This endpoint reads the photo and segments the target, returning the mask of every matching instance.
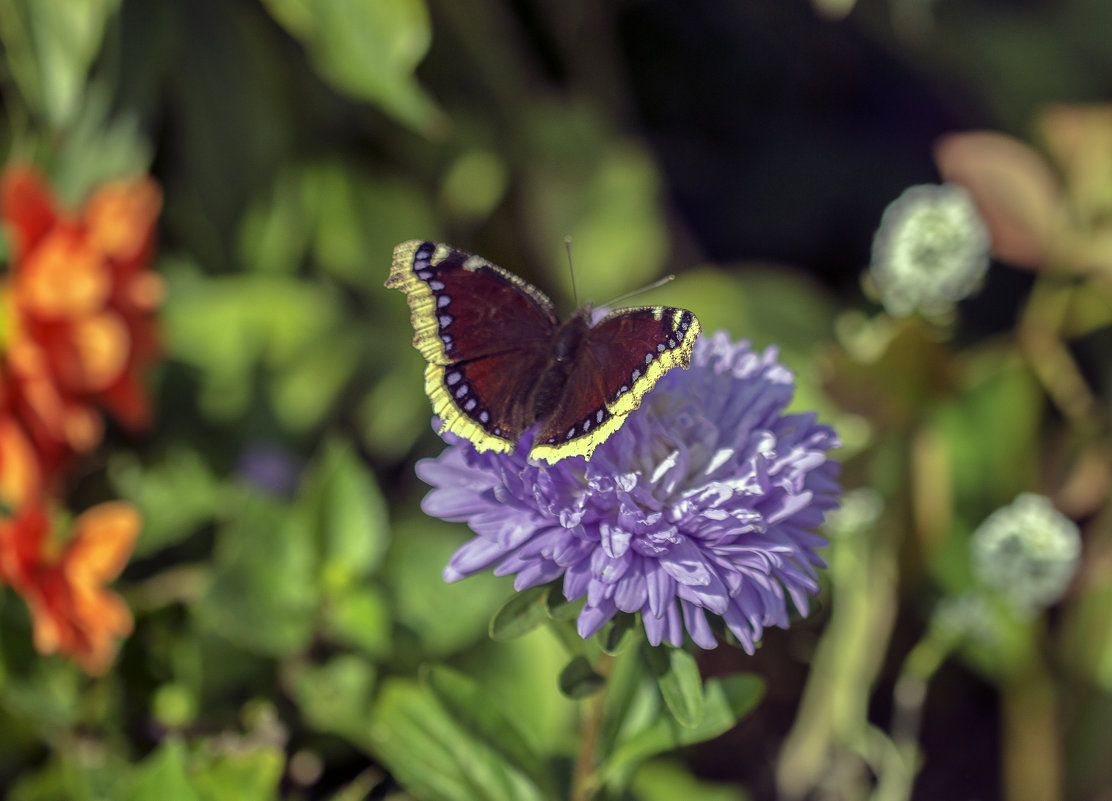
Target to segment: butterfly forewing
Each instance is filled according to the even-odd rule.
[[[516,276],[480,258],[435,242],[409,241],[395,248],[393,268],[386,284],[405,291],[411,308],[415,346],[427,360],[425,387],[444,431],[450,431],[470,440],[480,450],[510,451],[521,434],[523,425],[520,413],[515,414],[514,401],[528,391],[528,376],[544,366],[552,333],[559,324],[551,303],[543,293]]]
[[[551,462],[573,455],[589,457],[595,448],[621,427],[629,413],[638,407],[643,397],[667,371],[676,366],[687,367],[700,327],[695,315],[683,309],[657,306],[622,309],[610,314],[588,332],[567,379],[564,392],[557,409],[538,433],[533,455]]]
[[[545,295],[519,277],[480,258],[435,242],[410,241],[396,247],[392,272],[386,284],[405,291],[411,308],[415,347],[431,362],[444,365],[530,346],[544,348],[559,322],[551,302]]]

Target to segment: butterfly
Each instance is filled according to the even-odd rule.
[[[414,345],[427,361],[424,388],[441,423],[440,433],[451,432],[470,441],[478,451],[512,452],[525,432],[539,423],[529,456],[551,464],[571,456],[590,458],[595,448],[616,432],[659,379],[677,365],[687,368],[701,326],[689,310],[660,306],[631,307],[614,311],[592,326],[589,305],[561,322],[549,297],[520,277],[481,258],[440,243],[414,240],[397,245],[387,285],[406,293],[415,332]]]

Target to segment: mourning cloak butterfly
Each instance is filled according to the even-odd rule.
[[[686,368],[701,327],[692,312],[664,306],[621,308],[591,327],[588,306],[561,322],[549,298],[519,277],[479,257],[434,242],[413,240],[397,245],[387,286],[405,291],[411,309],[415,346],[427,361],[424,385],[442,429],[468,439],[480,451],[512,452],[525,431],[540,423],[530,455],[550,463],[572,456],[590,457],[596,447],[614,433],[663,375],[678,364]]]

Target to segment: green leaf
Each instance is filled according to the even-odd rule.
[[[485,574],[470,577],[464,582],[446,584],[441,575],[442,569],[462,541],[463,527],[420,516],[396,523],[389,553],[381,574],[392,590],[397,622],[417,634],[425,657],[453,653],[478,641],[486,641],[492,612],[512,589],[508,579]]]
[[[232,747],[202,751],[191,762],[192,771],[190,778],[200,797],[206,801],[225,801],[230,798],[239,801],[271,801],[278,797],[281,781],[285,767],[285,754],[280,746],[249,741]]]
[[[134,556],[145,556],[181,541],[195,533],[199,528],[217,517],[223,506],[223,488],[199,454],[190,448],[178,446],[152,464],[143,464],[130,452],[117,452],[110,455],[109,470],[113,484],[123,498],[136,505],[142,515],[143,525]]]
[[[648,762],[636,772],[631,788],[638,801],[670,801],[687,798],[703,801],[750,801],[751,796],[737,785],[722,784],[701,780],[692,775],[689,768],[679,761],[661,759]]]
[[[403,123],[426,132],[441,121],[441,112],[419,86],[413,72],[427,51],[431,40],[431,29],[427,10],[422,0],[266,0],[265,4],[275,19],[304,44],[319,73],[339,90],[374,103]]]
[[[288,655],[304,648],[312,635],[316,593],[314,569],[313,533],[297,515],[291,516],[285,505],[255,493],[244,490],[231,522],[220,529],[214,556],[214,575],[209,591],[197,601],[194,609],[201,624],[244,649],[272,656]]]
[[[298,507],[317,544],[320,556],[319,571],[322,586],[326,593],[335,593],[354,586],[372,574],[381,563],[389,543],[390,532],[385,501],[374,478],[350,444],[337,439],[330,439],[310,467],[298,498]]]
[[[295,277],[257,273],[212,278],[202,277],[193,266],[182,265],[165,271],[173,303],[168,304],[163,315],[171,357],[195,368],[201,380],[200,403],[206,416],[219,421],[231,421],[245,414],[255,389],[255,377],[261,367],[271,376],[302,368],[303,360],[318,352],[321,341],[331,341],[343,316],[336,293]],[[310,419],[331,404],[340,383],[333,376],[311,402]],[[284,407],[282,415],[298,422],[299,411]]]
[[[694,657],[688,652],[682,649],[665,646],[645,646],[646,660],[656,680],[666,705],[678,723],[688,728],[693,728],[702,720],[704,709],[703,686],[699,669]]]
[[[603,629],[598,643],[604,652],[610,655],[616,655],[634,640],[633,632],[637,631],[636,626],[636,616],[628,613],[618,613]]]
[[[585,597],[574,601],[569,601],[561,591],[549,592],[547,600],[548,615],[554,620],[565,622],[575,620],[580,613],[585,602]]]
[[[440,801],[543,801],[545,793],[489,745],[475,738],[451,716],[429,688],[408,680],[394,679],[383,685],[370,718],[370,731],[375,753],[403,785],[419,798],[434,798]]]
[[[589,661],[583,656],[576,656],[565,667],[561,672],[559,679],[559,688],[564,695],[572,699],[581,699],[599,692],[607,683],[604,677],[595,672]]]
[[[375,668],[362,657],[349,654],[335,657],[320,666],[302,664],[292,667],[287,681],[292,697],[311,728],[316,730],[340,735],[361,746],[368,744],[368,717],[370,713],[371,696],[376,677]]]
[[[500,641],[507,641],[521,636],[549,621],[546,604],[550,589],[548,584],[517,592],[502,606],[491,620],[489,631],[491,638]]]
[[[682,746],[695,744],[717,737],[730,729],[745,715],[754,708],[764,692],[764,682],[758,676],[739,674],[708,680],[704,686],[704,714],[700,722],[692,728],[680,727],[671,716],[658,718],[652,725],[619,743],[599,771],[604,781],[609,782],[626,774],[633,767],[650,757]]]
[[[543,789],[546,798],[554,799],[558,797],[553,780],[540,756],[534,751],[524,733],[499,709],[498,700],[465,675],[446,667],[440,666],[430,670],[427,675],[427,682],[439,701],[462,727],[473,737],[484,743],[530,779],[536,787]]]
[[[391,653],[393,646],[393,617],[389,600],[381,588],[368,586],[351,588],[339,595],[325,601],[323,626],[328,635],[336,641],[358,648],[367,655],[376,658],[383,658]]]
[[[160,801],[205,801],[204,797],[195,789],[190,780],[188,769],[188,757],[185,745],[178,739],[172,738],[165,741],[149,756],[143,761],[136,771],[134,784],[130,793],[127,797],[127,801],[148,801],[156,798]]]
[[[10,71],[26,103],[47,119],[52,126],[59,128],[70,120],[80,105],[88,72],[99,50],[108,19],[116,12],[120,0],[4,0],[0,5],[0,36]]]

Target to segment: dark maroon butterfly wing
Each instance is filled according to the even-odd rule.
[[[519,277],[476,256],[437,243],[414,240],[397,245],[388,285],[406,292],[415,332],[414,345],[426,359],[426,391],[442,424],[442,431],[451,431],[471,441],[478,450],[511,451],[530,421],[522,406],[537,375],[547,361],[551,338],[559,320],[548,297]]]
[[[675,366],[688,367],[695,341],[701,330],[697,319],[691,312],[677,308],[657,306],[621,309],[609,315],[588,331],[572,365],[559,403],[538,434],[532,455],[551,462],[576,454],[589,458],[594,449],[616,431],[663,375]]]

